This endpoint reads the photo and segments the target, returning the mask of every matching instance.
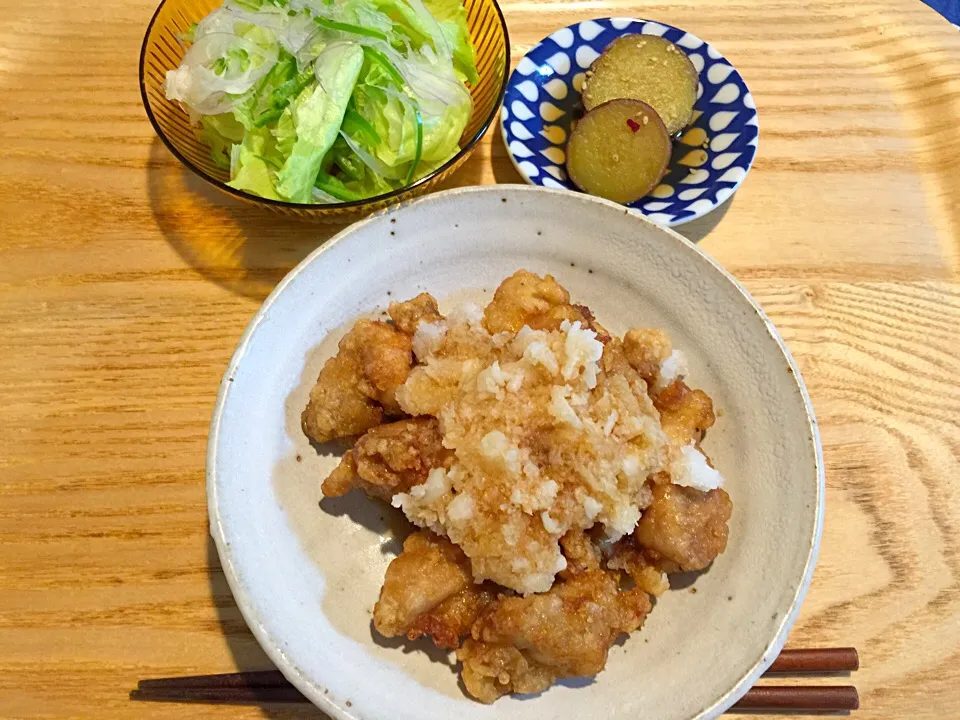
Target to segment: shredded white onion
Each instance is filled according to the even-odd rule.
[[[317,203],[324,204],[336,204],[342,202],[342,201],[323,191],[318,188],[314,187],[312,191],[313,198]]]
[[[241,95],[250,90],[277,62],[277,48],[265,49],[254,43],[238,36],[225,33],[211,33],[194,42],[177,69],[168,72],[166,78],[166,99],[182,101],[201,113],[210,114],[224,112],[238,102],[237,98],[225,98],[224,94]],[[237,63],[228,63],[223,73],[218,75],[210,66],[236,49],[246,52],[251,61],[245,71],[234,67]]]
[[[394,179],[404,179],[395,169],[390,167],[368,152],[358,143],[341,130],[340,135],[361,160],[365,164],[376,173],[384,177]]]

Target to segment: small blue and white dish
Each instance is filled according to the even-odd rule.
[[[741,75],[716,49],[695,36],[680,29],[657,22],[628,18],[605,18],[581,22],[556,31],[531,49],[521,60],[509,80],[501,112],[502,135],[510,157],[522,177],[530,184],[579,191],[566,175],[564,150],[574,121],[583,115],[580,91],[588,68],[611,42],[625,34],[661,35],[686,53],[697,70],[700,81],[692,124],[676,138],[667,174],[650,194],[627,206],[662,226],[676,226],[706,215],[730,197],[744,179],[756,155],[759,131],[758,116],[753,99]]]

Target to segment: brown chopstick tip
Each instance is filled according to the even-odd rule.
[[[218,704],[231,704],[254,705],[276,703],[304,703],[309,701],[301,693],[292,686],[282,687],[170,687],[134,690],[130,692],[129,699],[137,701]]]
[[[174,688],[274,688],[290,687],[289,683],[283,675],[278,670],[267,670],[263,671],[248,671],[240,673],[231,673],[207,675],[172,677],[139,680],[137,690],[156,690]]]

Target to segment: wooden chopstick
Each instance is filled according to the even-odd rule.
[[[269,703],[305,703],[310,701],[291,685],[285,687],[245,687],[241,686],[203,687],[173,687],[138,689],[130,693],[130,700],[166,702],[188,702],[214,704],[228,703],[250,705]]]
[[[782,686],[758,686],[751,688],[730,710],[761,709],[815,712],[850,711],[858,709],[859,701],[857,690],[852,686],[812,686],[804,687]],[[304,703],[309,701],[292,686],[284,687],[224,687],[172,687],[134,690],[130,695],[131,700],[147,701],[197,703],[227,703],[252,705],[274,703]]]
[[[730,710],[752,709],[805,711],[810,712],[850,711],[859,709],[859,699],[857,689],[852,686],[755,686],[748,691]]]
[[[288,682],[278,670],[260,671],[141,680],[130,696],[132,700],[248,704],[307,702],[306,698]],[[858,692],[854,686],[757,686],[752,688],[733,706],[732,710],[751,709],[784,710],[814,712],[851,711],[859,708]],[[854,648],[825,648],[821,649],[787,649],[782,652],[765,674],[801,674],[851,672],[859,668],[858,654]]]
[[[859,669],[859,658],[855,648],[823,648],[821,649],[785,649],[766,671],[764,675],[801,674],[817,674],[851,672]],[[150,690],[168,688],[223,688],[227,687],[250,688],[278,688],[291,687],[283,674],[276,670],[236,673],[177,677],[141,680],[138,684],[138,690]]]
[[[859,658],[856,649],[851,647],[844,648],[784,649],[764,674],[801,674],[814,673],[818,674],[848,672],[859,670]]]
[[[292,686],[279,670],[268,670],[208,675],[176,677],[142,680],[138,682],[137,690],[156,690],[170,688],[282,688]]]

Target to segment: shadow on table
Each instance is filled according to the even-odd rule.
[[[511,161],[504,144],[502,132],[499,122],[490,131],[492,135],[491,156],[491,166],[494,178],[497,184],[527,184]]]
[[[230,197],[194,174],[178,162],[157,138],[151,146],[148,185],[152,214],[168,242],[184,259],[204,277],[240,295],[259,300],[264,299],[284,275],[313,250],[341,230],[346,225],[306,223],[286,218]]]
[[[287,218],[233,198],[194,174],[173,157],[159,139],[155,139],[151,147],[148,169],[148,188],[152,214],[171,246],[194,268],[206,278],[242,296],[262,301],[281,279],[307,255],[350,224],[346,222],[319,223]],[[479,150],[450,178],[437,189],[446,189],[481,184],[484,178],[485,153]]]
[[[673,229],[691,242],[698,243],[706,237],[722,220],[734,202],[735,195],[733,195],[718,207],[704,216]]]
[[[246,624],[236,603],[223,573],[214,541],[208,536],[207,541],[207,561],[211,596],[216,609],[220,626],[238,671],[242,672],[277,669],[273,663],[260,646]],[[258,705],[264,716],[276,720],[328,720],[329,717],[305,699],[303,703],[278,703]]]

